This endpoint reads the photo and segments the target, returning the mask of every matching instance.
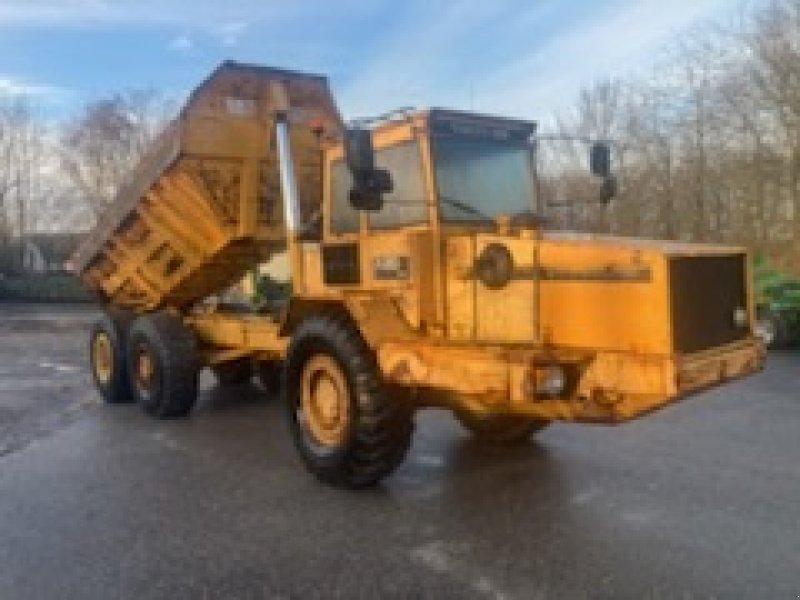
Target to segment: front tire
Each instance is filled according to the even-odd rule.
[[[128,368],[131,375],[133,395],[146,414],[159,418],[181,417],[187,415],[193,407],[197,398],[198,368],[196,341],[193,334],[178,317],[165,312],[142,315],[133,322],[128,342]]]
[[[477,441],[490,444],[517,444],[529,440],[532,435],[545,428],[549,423],[548,421],[533,419],[511,415],[479,416],[462,411],[456,411],[455,416],[465,429],[469,431]]]
[[[339,487],[362,488],[373,485],[391,473],[403,460],[410,445],[413,424],[411,412],[390,397],[382,383],[375,356],[351,321],[346,316],[330,315],[309,318],[298,327],[287,352],[284,370],[284,391],[290,426],[296,447],[307,468],[323,482]]]
[[[130,403],[133,399],[127,364],[127,337],[133,316],[130,312],[114,309],[110,309],[102,314],[91,330],[90,334],[89,353],[90,365],[94,381],[99,392],[106,403],[113,404]]]

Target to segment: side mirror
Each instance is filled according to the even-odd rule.
[[[393,183],[389,171],[382,169],[374,169],[370,171],[364,172],[358,177],[354,174],[353,177],[354,184],[349,194],[350,205],[356,210],[377,211],[382,209],[383,205],[383,193],[387,193],[393,191]]]
[[[595,142],[591,145],[590,152],[590,169],[592,174],[603,179],[600,192],[600,200],[602,204],[608,205],[617,194],[618,188],[617,181],[612,172],[611,163],[611,152],[610,145],[606,142]]]
[[[373,147],[371,133],[368,129],[355,128],[353,129],[346,129],[344,137],[344,147],[346,163],[350,171],[354,174],[371,171],[375,168]]]
[[[608,205],[617,194],[618,190],[617,178],[613,175],[609,175],[608,177],[604,178],[602,184],[600,192],[600,200],[603,205]]]
[[[345,159],[352,176],[353,186],[349,195],[350,204],[355,210],[379,211],[383,206],[383,194],[393,191],[393,182],[389,171],[375,167],[375,154],[372,142],[371,132],[366,129],[346,129],[344,140]]]
[[[596,142],[591,145],[590,152],[590,170],[593,175],[607,179],[612,176],[611,167],[611,152],[609,144],[605,142]]]

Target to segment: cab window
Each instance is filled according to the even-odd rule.
[[[353,233],[357,232],[359,228],[359,212],[351,207],[349,200],[349,193],[352,186],[352,178],[343,158],[333,162],[331,166],[331,232],[336,234]]]
[[[387,169],[391,173],[393,180],[393,191],[384,195],[384,205],[381,211],[369,213],[369,223],[372,228],[381,229],[412,225],[426,222],[428,217],[422,173],[422,165],[418,142],[410,141],[381,149],[376,152],[376,163],[378,167]]]
[[[421,158],[417,142],[406,142],[396,145],[376,150],[376,166],[389,170],[393,179],[393,191],[384,195],[384,206],[380,211],[369,213],[369,223],[372,228],[381,229],[405,226],[426,222],[428,217],[422,173]],[[349,202],[349,192],[352,186],[352,179],[343,160],[339,159],[331,164],[331,232],[339,234],[357,232],[359,227],[359,211],[353,209]]]
[[[434,165],[440,203],[440,212],[444,221],[473,221],[490,220],[502,212],[511,215],[531,211],[533,207],[534,189],[531,165],[531,147],[525,142],[444,135],[434,137]]]

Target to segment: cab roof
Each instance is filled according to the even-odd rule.
[[[435,107],[419,109],[399,109],[373,119],[356,120],[352,123],[367,126],[377,131],[389,129],[402,123],[415,122],[421,125],[427,125],[433,133],[490,138],[498,140],[525,141],[532,137],[538,128],[535,121],[468,111]]]

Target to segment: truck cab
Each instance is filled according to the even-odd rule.
[[[759,366],[764,355],[753,336],[748,254],[743,248],[630,239],[542,230],[535,169],[535,123],[450,110],[435,109],[401,114],[372,128],[376,166],[390,172],[394,184],[377,210],[359,210],[349,201],[353,183],[342,144],[329,145],[323,152],[323,222],[321,243],[304,245],[300,295],[339,298],[355,308],[365,296],[373,307],[382,302],[381,324],[368,334],[385,372],[394,373],[401,384],[427,389],[423,396],[481,412],[506,411],[543,419],[618,421],[649,411],[682,394]],[[368,333],[370,308],[358,319]]]
[[[360,210],[352,205],[349,197],[353,184],[341,144],[324,149],[323,206],[323,241],[319,254],[321,276],[306,281],[309,293],[345,293],[354,286],[366,286],[387,292],[397,299],[408,325],[439,337],[464,337],[463,327],[455,320],[448,323],[446,270],[432,267],[445,262],[449,242],[495,232],[500,224],[507,229],[522,222],[532,234],[536,202],[533,144],[535,123],[439,109],[402,114],[373,128],[376,165],[390,172],[394,188],[384,195],[380,210]]]

